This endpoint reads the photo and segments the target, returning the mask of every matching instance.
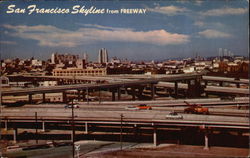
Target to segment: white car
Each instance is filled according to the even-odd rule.
[[[72,108],[72,105],[69,104],[64,107],[65,109],[70,108]],[[75,104],[73,104],[73,108],[79,108],[79,106]]]
[[[183,116],[179,114],[176,112],[171,112],[165,116],[167,120],[168,119],[183,119]]]
[[[139,110],[139,107],[133,106],[128,106],[124,109],[129,110]]]

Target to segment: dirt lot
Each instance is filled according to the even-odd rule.
[[[88,157],[108,158],[112,157],[119,158],[131,158],[129,157],[138,158],[164,158],[169,157],[173,158],[186,157],[198,157],[196,158],[203,157],[233,157],[248,157],[249,153],[249,149],[237,148],[212,147],[209,148],[209,150],[204,150],[202,146],[181,145],[163,145],[163,146],[155,148],[139,148],[127,150],[113,152],[101,153],[96,154],[87,156]]]

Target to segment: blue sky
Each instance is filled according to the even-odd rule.
[[[110,57],[126,58],[132,60],[161,60],[171,58],[184,57],[194,57],[196,53],[201,56],[211,56],[218,55],[218,49],[221,48],[229,50],[234,54],[248,56],[248,20],[249,12],[248,7],[250,3],[246,0],[222,0],[204,1],[194,0],[190,1],[186,0],[171,0],[167,1],[74,1],[31,1],[27,2],[21,1],[9,1],[0,2],[0,49],[2,58],[29,58],[33,56],[39,59],[48,59],[53,52],[77,54],[81,55],[86,52],[89,56],[90,60],[95,61],[100,48],[107,48]],[[73,6],[78,5],[88,8],[92,6],[98,9],[115,9],[120,11],[121,8],[129,9],[133,8],[146,9],[146,14],[89,14],[86,16],[83,14],[41,14],[33,13],[29,16],[27,7],[34,4],[38,8],[67,8],[71,10]],[[25,14],[6,13],[9,5],[15,5],[15,9],[20,8],[26,8]]]

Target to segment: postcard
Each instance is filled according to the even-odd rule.
[[[144,0],[137,1],[123,0],[93,1],[75,0],[61,1],[56,0],[46,1],[38,1],[32,0],[22,1],[0,0],[0,75],[1,150],[0,157],[37,157],[41,158],[56,157],[115,157],[119,158],[140,157],[248,157],[249,151],[249,0],[169,0],[165,1],[157,0],[148,1]]]

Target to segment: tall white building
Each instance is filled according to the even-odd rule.
[[[83,54],[83,58],[87,64],[88,61],[88,54],[86,53]]]
[[[51,58],[51,63],[54,64],[55,64],[55,55],[56,54],[52,53]]]
[[[101,63],[107,63],[108,61],[108,54],[107,49],[103,48],[99,50],[98,58],[98,62]]]
[[[226,49],[224,49],[224,56],[228,56],[228,50]]]
[[[219,48],[219,57],[223,56],[223,52],[222,48]]]

